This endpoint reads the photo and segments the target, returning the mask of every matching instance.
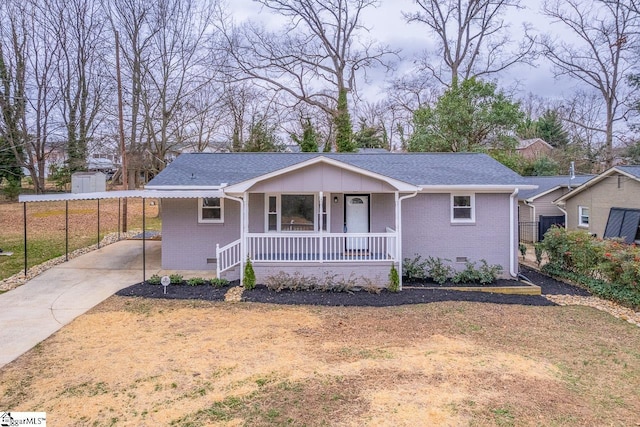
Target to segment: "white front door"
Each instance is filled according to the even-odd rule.
[[[345,201],[346,211],[345,211],[346,233],[369,233],[369,195],[359,195],[357,196],[346,196]],[[346,250],[360,250],[364,251],[368,250],[368,238],[364,237],[348,237],[346,243]]]

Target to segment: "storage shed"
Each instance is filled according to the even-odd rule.
[[[77,172],[72,175],[71,184],[71,193],[77,193],[100,192],[106,191],[106,175],[101,172]]]

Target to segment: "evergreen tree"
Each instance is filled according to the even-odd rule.
[[[537,128],[536,136],[544,140],[554,147],[563,148],[568,144],[569,140],[567,131],[564,129],[562,121],[556,110],[551,110],[549,109],[538,119],[536,128]]]
[[[409,140],[408,151],[463,152],[476,151],[488,148],[495,148],[497,144],[504,144],[524,118],[518,103],[512,101],[502,93],[497,91],[494,84],[472,78],[462,82],[459,86],[450,87],[438,100],[435,106],[421,107],[413,113],[414,131]]]
[[[275,126],[269,126],[262,118],[250,126],[249,133],[249,137],[243,146],[242,151],[249,152],[277,152],[282,151],[283,147],[279,142],[275,130]]]
[[[336,115],[334,117],[334,122],[336,129],[336,148],[338,152],[354,152],[357,148],[354,142],[350,115],[348,110],[347,91],[343,89],[339,91]]]
[[[297,135],[291,133],[291,138],[299,145],[302,152],[318,152],[319,150],[317,139],[317,134],[311,122],[310,118],[307,117],[302,125],[303,129],[303,133],[301,138]]]
[[[360,119],[360,127],[359,131],[355,133],[353,137],[355,145],[359,148],[381,148],[388,149],[388,143],[386,133],[382,128],[367,125],[365,120]]]

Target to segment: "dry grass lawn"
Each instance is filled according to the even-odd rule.
[[[0,371],[0,410],[46,411],[51,426],[161,426],[259,426],[263,425],[352,426],[484,425],[507,426],[639,425],[640,419],[640,328],[593,309],[582,307],[534,307],[454,302],[389,308],[295,307],[245,303],[214,303],[152,300],[112,297]]]
[[[65,202],[60,202],[27,203],[28,266],[34,266],[65,253]],[[24,234],[23,203],[0,203],[0,248],[7,252],[15,252],[12,256],[0,256],[0,281],[24,269]],[[69,251],[95,244],[98,240],[98,205],[96,200],[69,201]],[[118,199],[100,201],[100,237],[118,230]],[[128,201],[128,225],[130,230],[142,229],[142,202],[139,198]],[[160,230],[157,204],[153,206],[146,206],[146,229]],[[156,200],[147,200],[147,204]]]

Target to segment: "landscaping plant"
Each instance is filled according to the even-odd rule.
[[[451,266],[445,264],[444,261],[451,262],[451,260],[447,259],[442,259],[438,257],[434,258],[429,256],[425,262],[427,271],[427,276],[436,282],[442,285],[453,276],[454,270]]]
[[[595,238],[585,231],[568,231],[563,228],[552,227],[545,235],[544,239],[540,246],[548,256],[549,262],[542,267],[543,271],[555,276],[567,278],[585,286],[594,294],[633,307],[640,307],[640,249],[635,245],[630,245],[623,243],[618,239],[610,239],[606,240]]]
[[[245,289],[250,290],[255,288],[256,284],[256,278],[254,270],[252,266],[251,259],[247,255],[247,260],[244,269],[244,281],[243,286],[244,284]]]
[[[400,285],[399,274],[393,263],[391,265],[391,269],[389,275],[389,286],[388,288],[390,292],[399,292],[400,288]]]

